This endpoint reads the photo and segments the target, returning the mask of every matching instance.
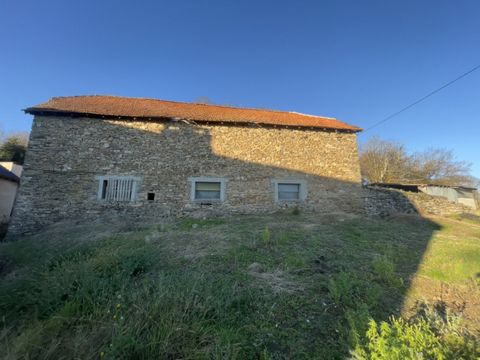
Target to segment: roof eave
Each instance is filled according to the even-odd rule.
[[[171,117],[150,116],[116,115],[105,115],[85,112],[71,111],[66,110],[62,111],[57,109],[33,107],[30,107],[22,110],[26,113],[31,115],[56,116],[71,116],[80,117],[80,116],[101,118],[106,119],[138,119],[161,120],[169,119],[174,120],[179,120]],[[321,129],[331,131],[336,131],[352,133],[357,133],[363,131],[363,129],[352,125],[345,125],[349,127],[347,128],[320,126],[316,126],[296,124],[274,124],[259,122],[243,121],[219,121],[196,119],[184,119],[189,121],[216,124],[221,123],[225,125],[227,124],[246,125],[256,125],[276,127],[299,128],[306,128]]]

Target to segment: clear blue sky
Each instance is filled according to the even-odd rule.
[[[365,128],[480,63],[480,1],[404,0],[400,1],[334,0],[327,1],[197,0],[186,1],[56,0],[1,0],[0,5],[0,128],[7,132],[30,130],[31,117],[22,113],[21,109],[44,101],[53,96],[92,94],[108,94],[190,101],[204,95],[219,104],[288,110],[334,117]],[[421,104],[373,130],[360,135],[361,142],[373,135],[402,142],[411,150],[421,150],[431,147],[453,148],[459,158],[473,163],[473,174],[480,178],[480,69]]]

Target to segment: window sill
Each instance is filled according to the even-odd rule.
[[[220,199],[204,200],[199,200],[195,199],[191,201],[191,203],[200,204],[209,204],[213,203],[217,204],[225,202],[224,201]]]

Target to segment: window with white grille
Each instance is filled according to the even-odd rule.
[[[129,176],[104,176],[96,178],[99,180],[98,199],[103,201],[114,202],[130,202],[135,200],[136,196],[138,182],[138,178],[133,177]]]

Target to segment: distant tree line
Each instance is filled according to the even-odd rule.
[[[457,160],[452,150],[441,148],[432,148],[422,152],[409,153],[401,143],[386,141],[375,136],[360,148],[360,163],[363,178],[371,183],[395,183],[418,184],[433,184],[451,186],[477,186],[479,180],[470,175],[470,164],[463,161]]]
[[[18,164],[23,164],[28,143],[29,133],[20,133],[16,133],[5,137],[0,135],[0,161],[12,161]]]

